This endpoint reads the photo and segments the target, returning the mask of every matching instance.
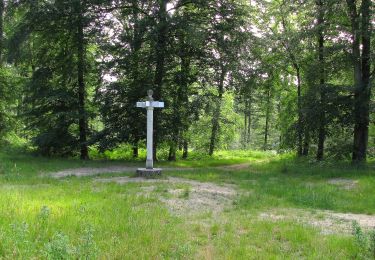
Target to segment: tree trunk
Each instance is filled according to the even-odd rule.
[[[248,117],[247,134],[247,148],[248,148],[251,141],[251,132],[252,116],[252,99],[251,94],[250,92],[248,112]]]
[[[133,158],[138,158],[139,154],[138,142],[135,142],[133,145],[132,149],[133,151]]]
[[[297,152],[298,156],[302,156],[303,154],[303,119],[302,108],[301,89],[301,79],[300,70],[299,66],[295,63],[294,66],[296,70],[297,78],[297,97],[298,117],[297,133],[298,139],[298,150]]]
[[[4,29],[3,28],[4,8],[5,8],[4,4],[4,0],[0,0],[0,67],[2,66],[2,62],[3,46],[3,33]]]
[[[364,162],[366,159],[368,141],[369,121],[369,107],[371,91],[370,90],[370,58],[371,48],[370,50],[371,28],[370,20],[371,14],[371,0],[363,0],[361,5],[362,19],[360,19],[360,16],[357,12],[356,4],[356,0],[347,0],[348,9],[352,27],[352,40],[354,76],[355,85],[354,96],[354,117],[355,121],[354,126],[354,133],[353,148],[352,161],[357,163],[360,162]],[[362,36],[362,56],[360,48],[361,45],[360,40]],[[360,26],[360,20],[362,21],[362,26]]]
[[[270,87],[269,85],[267,91],[267,95],[266,114],[266,122],[265,127],[264,140],[264,144],[263,149],[266,150],[268,149],[268,145],[269,127],[270,112],[271,98],[271,92]]]
[[[183,142],[183,153],[182,157],[183,159],[187,159],[188,157],[188,142],[189,141],[185,140]]]
[[[295,55],[287,43],[283,42],[283,44],[288,54],[289,58],[291,61],[292,65],[296,72],[297,80],[297,106],[298,112],[297,133],[297,155],[302,157],[303,153],[303,116],[302,112],[301,87],[301,78],[300,67],[298,63]],[[282,25],[284,30],[287,31],[286,22],[285,23],[285,19],[282,15]]]
[[[326,137],[326,120],[325,107],[326,103],[325,76],[325,71],[324,48],[324,41],[325,43],[323,31],[324,21],[324,8],[322,0],[317,0],[316,3],[318,11],[318,17],[317,21],[318,31],[318,58],[319,62],[318,62],[320,70],[319,75],[320,80],[319,84],[320,104],[319,127],[318,140],[318,144],[317,153],[316,157],[318,161],[322,161],[324,154],[324,145]]]
[[[303,148],[302,155],[304,156],[308,156],[309,154],[309,150],[310,138],[310,134],[309,129],[306,128],[305,130],[304,137]]]
[[[251,140],[251,124],[252,116],[251,118],[252,108],[252,103],[251,94],[250,92],[250,97],[246,98],[244,102],[245,102],[244,117],[244,130],[243,137],[244,143],[243,145],[244,149],[247,149]]]
[[[132,0],[132,18],[134,23],[133,32],[133,37],[130,43],[131,55],[131,70],[130,74],[131,82],[131,87],[127,97],[129,99],[129,103],[134,104],[140,99],[140,94],[144,94],[140,91],[143,90],[140,78],[140,51],[142,47],[143,41],[143,37],[144,33],[141,27],[141,22],[139,18],[139,4],[137,0]],[[138,157],[138,145],[139,141],[142,137],[142,129],[144,128],[144,124],[139,120],[138,120],[144,112],[140,110],[134,106],[130,108],[132,114],[128,117],[136,118],[135,122],[131,127],[131,132],[132,140],[129,140],[134,143],[133,154],[134,158]]]
[[[84,160],[89,159],[87,143],[87,120],[85,108],[85,102],[86,94],[84,76],[85,65],[84,34],[84,29],[83,20],[82,7],[80,1],[77,1],[77,13],[78,17],[77,22],[77,52],[78,62],[77,66],[78,80],[78,89],[79,107],[78,111],[79,115],[79,123],[80,145],[80,151],[81,153],[80,158]]]
[[[248,102],[246,99],[245,101],[244,118],[244,124],[243,141],[243,148],[246,149],[247,147],[247,125],[248,125],[247,121],[248,117],[247,113],[248,107]]]
[[[181,50],[180,53],[181,66],[180,75],[178,82],[177,94],[174,100],[173,107],[173,123],[171,127],[172,129],[172,138],[170,146],[169,161],[176,161],[176,152],[181,133],[182,134],[188,130],[188,124],[186,123],[189,111],[188,108],[189,104],[188,97],[188,89],[189,85],[188,80],[188,76],[190,69],[190,60],[187,56],[185,50]]]
[[[168,30],[167,19],[167,4],[168,0],[159,0],[158,20],[157,31],[157,39],[155,53],[156,61],[156,67],[154,77],[154,96],[155,100],[160,100],[161,97],[162,87],[165,71],[165,61],[167,42],[167,34]],[[160,115],[158,110],[154,115],[154,135],[153,142],[154,140],[153,149],[153,153],[154,161],[157,161],[157,147],[159,138],[160,126]]]
[[[223,65],[221,67],[221,72],[220,79],[218,87],[218,95],[216,101],[216,107],[213,115],[212,122],[212,126],[210,142],[209,151],[209,155],[212,156],[214,152],[216,145],[218,132],[219,130],[219,123],[221,112],[221,105],[222,99],[224,92],[224,83],[226,72],[226,71]]]
[[[171,143],[170,146],[168,158],[168,161],[176,161],[176,147],[177,149],[176,143]]]

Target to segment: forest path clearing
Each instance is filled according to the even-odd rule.
[[[50,176],[54,178],[61,178],[73,176],[78,177],[94,176],[99,175],[103,175],[111,173],[128,173],[133,172],[135,173],[138,168],[141,168],[137,166],[110,166],[108,167],[88,167],[78,168],[68,169],[56,172],[44,174],[41,175],[46,176]],[[167,171],[176,170],[192,170],[192,168],[163,168],[163,170]]]
[[[357,222],[359,226],[365,230],[369,231],[375,228],[375,215],[371,215],[350,213],[346,213],[336,212],[328,210],[314,210],[296,209],[293,208],[289,209],[276,209],[268,211],[262,213],[257,216],[261,219],[275,221],[290,221],[315,227],[321,230],[321,233],[326,234],[333,234],[338,233],[351,234],[353,231],[353,222]]]
[[[111,173],[135,172],[141,166],[110,166],[106,167],[88,167],[68,169],[56,172],[50,173],[43,173],[42,176],[50,176],[54,178],[61,178],[73,176],[78,177],[94,176],[99,175],[103,175]],[[227,170],[242,170],[248,168],[250,165],[250,163],[244,163],[240,164],[228,165],[212,167],[206,167],[209,168]],[[163,167],[163,170],[167,171],[171,171],[198,170],[203,168],[179,167]]]
[[[210,182],[204,182],[182,178],[166,176],[159,179],[149,179],[127,176],[104,176],[113,173],[134,173],[138,167],[137,165],[98,167],[87,167],[72,169],[68,169],[56,172],[45,174],[42,176],[51,176],[56,179],[72,176],[80,177],[91,176],[98,176],[92,181],[95,183],[116,183],[122,185],[133,183],[139,183],[139,195],[152,198],[156,198],[165,204],[172,213],[178,215],[193,215],[202,214],[210,212],[214,215],[218,215],[226,209],[232,208],[236,200],[247,192],[238,188],[237,185],[229,184],[218,184]],[[299,223],[304,225],[316,227],[324,234],[348,234],[352,233],[354,220],[365,230],[370,230],[375,228],[375,215],[358,214],[306,208],[307,209],[289,208],[276,208],[262,211],[256,214],[256,218],[260,220],[265,220],[273,222],[288,221]],[[243,163],[239,164],[226,165],[211,167],[198,168],[189,167],[164,167],[163,170],[168,171],[187,171],[204,170],[213,169],[234,172],[249,169],[252,163]],[[326,179],[326,183],[336,186],[345,190],[354,189],[360,183],[356,180],[341,178]],[[312,183],[313,188],[320,184]]]
[[[237,192],[234,185],[220,185],[208,182],[201,182],[187,179],[172,177],[168,177],[164,179],[148,179],[136,177],[116,177],[112,178],[95,178],[95,182],[107,183],[114,182],[120,184],[136,183],[145,184],[140,187],[139,195],[146,196],[156,197],[166,204],[166,205],[171,212],[180,215],[193,214],[205,212],[211,212],[215,214],[222,212],[225,208],[233,205],[233,202],[237,195]]]

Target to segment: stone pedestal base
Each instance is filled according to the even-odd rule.
[[[147,168],[140,168],[136,170],[137,176],[142,177],[150,178],[157,177],[161,176],[162,170],[161,168],[145,169]]]

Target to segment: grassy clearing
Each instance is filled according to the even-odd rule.
[[[93,182],[93,177],[78,178],[72,177],[59,180],[40,176],[40,172],[52,172],[68,168],[87,167],[99,167],[124,164],[120,161],[95,161],[83,162],[73,159],[49,159],[0,152],[0,258],[11,259],[43,258],[50,259],[82,258],[176,259],[231,259],[308,258],[341,259],[366,258],[363,247],[359,246],[353,236],[342,234],[323,235],[320,229],[288,220],[261,219],[257,217],[260,213],[291,208],[306,210],[329,210],[340,212],[375,214],[375,180],[374,165],[358,168],[347,165],[323,165],[295,160],[289,156],[279,157],[273,155],[242,151],[230,154],[224,152],[211,159],[193,160],[168,164],[163,161],[162,166],[199,167],[194,170],[167,172],[168,175],[218,184],[234,184],[239,193],[232,206],[219,214],[207,212],[188,216],[173,214],[159,198],[167,197],[168,185],[164,183],[155,183],[151,193],[143,192],[142,188],[150,184],[128,183],[121,185],[114,183]],[[193,191],[189,185],[180,185],[179,199],[187,200]],[[217,166],[238,163],[250,163],[249,168],[233,169]],[[356,183],[348,188],[339,183],[329,183],[333,179],[352,180]],[[110,176],[130,175],[125,173]]]

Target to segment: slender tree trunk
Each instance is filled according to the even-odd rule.
[[[185,139],[183,142],[183,153],[182,157],[183,159],[187,159],[188,157],[188,141]]]
[[[3,46],[3,34],[4,28],[3,30],[4,10],[5,6],[4,5],[4,0],[0,0],[0,67],[2,66],[2,62]]]
[[[308,156],[309,154],[309,150],[310,138],[310,134],[309,129],[306,128],[305,131],[304,135],[303,150],[302,155],[304,156]]]
[[[247,125],[248,125],[247,121],[248,117],[247,113],[248,109],[248,102],[249,101],[245,100],[244,118],[244,124],[243,141],[243,148],[246,149],[247,147]]]
[[[173,106],[174,114],[174,118],[172,128],[172,137],[168,159],[170,161],[176,161],[176,152],[179,138],[180,134],[188,130],[186,122],[188,116],[188,95],[187,97],[188,89],[188,76],[190,68],[190,61],[185,52],[185,50],[181,50],[180,52],[181,66],[179,84]]]
[[[268,145],[269,127],[270,111],[271,99],[270,86],[268,86],[267,92],[267,96],[266,113],[266,122],[265,127],[264,142],[263,149],[266,150],[268,149]]]
[[[268,135],[269,127],[269,118],[266,114],[266,122],[265,127],[264,142],[263,149],[264,151],[268,150],[268,137],[269,133]]]
[[[156,67],[154,77],[154,96],[155,100],[159,100],[161,97],[162,87],[165,71],[165,61],[167,42],[168,25],[167,24],[167,4],[168,0],[158,0],[159,6],[158,14],[157,37],[156,47],[155,51],[156,63]],[[154,145],[153,144],[154,153],[153,151],[154,160],[157,161],[157,147],[159,139],[160,125],[160,111],[156,111],[154,114],[154,139],[153,137]]]
[[[225,70],[224,66],[221,66],[221,72],[220,79],[218,87],[218,94],[216,102],[216,107],[213,115],[212,122],[212,126],[210,142],[209,151],[209,155],[212,156],[214,152],[216,145],[218,132],[219,130],[219,123],[221,112],[221,105],[224,92],[224,82],[226,74],[226,70]]]
[[[323,29],[324,23],[324,11],[323,0],[317,0],[316,3],[318,11],[318,18],[317,22],[318,30],[318,55],[320,72],[319,73],[320,80],[319,84],[320,104],[319,126],[318,143],[317,153],[316,157],[318,161],[322,160],[324,155],[324,145],[326,137],[326,116],[325,112],[326,98],[325,76],[324,45],[325,40],[324,39]]]
[[[81,2],[77,0],[77,13],[78,17],[77,24],[77,52],[78,62],[77,66],[78,78],[78,87],[79,109],[79,123],[80,143],[80,147],[81,153],[80,157],[84,160],[89,159],[87,143],[87,118],[86,114],[85,105],[86,94],[84,76],[85,65],[84,34],[84,30],[82,9]]]
[[[371,13],[371,0],[363,0],[360,10],[362,13],[362,20],[357,11],[355,0],[347,0],[348,9],[352,27],[352,39],[354,74],[355,87],[354,94],[354,117],[355,121],[354,130],[353,151],[352,158],[353,162],[362,162],[366,160],[368,140],[369,122],[369,106],[371,93],[370,86],[370,58],[371,48],[370,41],[372,32],[370,23]],[[361,56],[360,43],[362,37],[362,54]],[[360,25],[360,19],[362,24]]]
[[[298,150],[297,152],[298,156],[302,156],[303,154],[303,121],[302,106],[301,87],[301,79],[300,70],[299,66],[295,63],[294,66],[296,70],[297,78],[297,97],[298,117],[297,133],[298,141]]]
[[[181,126],[181,121],[180,110],[179,112],[180,107],[179,94],[181,90],[181,86],[180,85],[177,92],[177,96],[174,97],[173,106],[173,111],[171,128],[171,139],[169,143],[170,148],[169,150],[168,161],[176,161],[176,152],[178,144],[178,140],[180,132],[179,130]]]
[[[130,74],[131,82],[131,88],[130,92],[127,97],[129,99],[129,103],[134,104],[141,98],[144,93],[142,93],[142,86],[140,78],[140,51],[142,47],[143,41],[143,32],[141,27],[141,23],[139,17],[139,4],[137,0],[132,0],[132,18],[134,23],[133,30],[133,37],[130,43],[131,55],[131,70]],[[143,129],[144,127],[143,123],[139,120],[135,120],[134,124],[132,124],[131,129],[131,133],[133,145],[133,156],[134,158],[138,157],[138,145],[139,141],[142,137],[142,131],[139,129]],[[129,108],[131,111],[131,115],[128,117],[139,119],[144,112],[136,107]]]
[[[244,104],[245,102],[244,117],[244,123],[243,142],[244,142],[243,145],[244,149],[247,149],[251,140],[251,122],[252,116],[251,118],[252,108],[252,101],[251,94],[250,92],[250,96],[245,99]]]
[[[251,141],[251,133],[252,117],[252,93],[250,93],[249,101],[248,112],[248,117],[247,134],[247,148],[248,148]]]
[[[297,133],[297,155],[302,157],[303,153],[303,116],[302,112],[301,83],[301,76],[300,67],[298,63],[295,55],[292,51],[289,46],[286,42],[283,42],[284,48],[285,48],[292,63],[292,65],[296,72],[297,80],[297,106],[298,112]],[[286,23],[284,17],[282,17],[282,25],[285,31],[287,31]]]
[[[138,158],[139,154],[138,141],[138,140],[134,142],[132,147],[133,153],[133,158]]]
[[[176,161],[176,152],[177,148],[176,143],[171,143],[170,146],[168,158],[168,161]]]
[[[371,35],[373,31],[370,24],[372,13],[371,0],[363,0],[361,8],[362,14],[361,26],[362,30],[362,62],[361,66],[362,72],[362,81],[360,87],[355,94],[355,107],[356,121],[355,123],[353,161],[360,162],[366,161],[368,141],[369,129],[370,102],[371,92],[370,77]]]

